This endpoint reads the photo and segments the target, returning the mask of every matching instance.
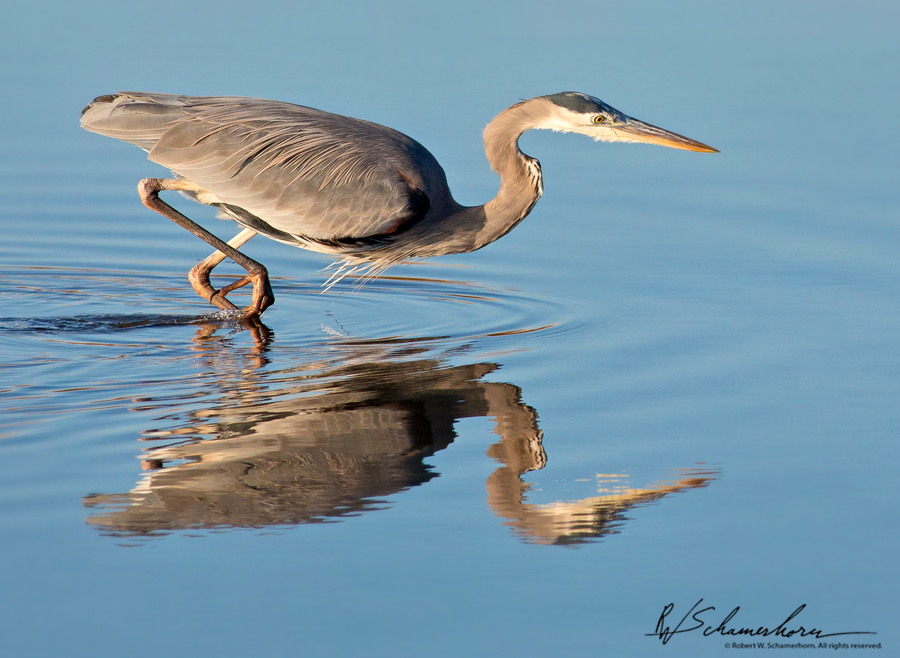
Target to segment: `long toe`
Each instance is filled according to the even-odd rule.
[[[260,268],[262,270],[247,274],[254,284],[253,298],[251,304],[243,310],[243,317],[248,318],[259,317],[266,309],[274,304],[275,297],[265,268]]]
[[[189,271],[188,278],[193,288],[199,295],[210,303],[224,310],[236,310],[238,307],[225,298],[228,290],[217,290],[211,286],[209,276],[209,270],[201,267],[202,263]]]

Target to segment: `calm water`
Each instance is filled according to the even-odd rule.
[[[900,430],[900,254],[896,8],[875,3],[860,15],[843,5],[763,3],[739,11],[706,4],[540,4],[506,7],[381,4],[370,8],[158,4],[153,9],[116,5],[19,7],[0,30],[5,90],[0,155],[0,537],[0,655],[246,655],[379,656],[722,655],[729,637],[684,633],[664,645],[650,634],[668,602],[679,620],[701,597],[713,627],[738,605],[732,627],[774,627],[805,603],[792,628],[877,632],[822,641],[881,642],[880,656],[900,651],[892,617],[897,579],[897,437]],[[189,289],[185,272],[211,249],[139,203],[134,187],[141,177],[166,174],[134,147],[79,130],[77,113],[92,97],[121,89],[271,97],[367,118],[408,132],[436,153],[460,202],[483,203],[498,187],[484,159],[479,132],[492,116],[519,98],[572,89],[594,94],[627,113],[721,148],[716,156],[532,132],[520,144],[543,163],[546,193],[529,218],[504,239],[479,252],[400,268],[360,289],[349,280],[321,295],[327,258],[256,238],[245,250],[269,266],[278,302],[252,330],[220,319]],[[235,231],[206,208],[178,199],[177,206],[224,237]]]

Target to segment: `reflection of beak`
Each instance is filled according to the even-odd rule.
[[[702,143],[652,125],[633,118],[628,117],[623,124],[619,124],[612,128],[614,132],[625,138],[640,142],[655,144],[679,149],[717,154],[718,150]]]

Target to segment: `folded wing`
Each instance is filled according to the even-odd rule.
[[[380,125],[291,104],[260,99],[232,97],[195,97],[136,92],[125,92],[97,98],[82,113],[82,125],[85,129],[129,142],[149,151],[148,159],[162,165],[214,195],[221,205],[241,209],[264,223],[254,228],[265,234],[267,225],[273,228],[271,237],[284,240],[285,234],[319,242],[345,243],[390,236],[420,221],[429,208],[429,192],[446,190],[446,179],[440,165],[424,147],[403,134]],[[239,222],[241,213],[230,212]]]

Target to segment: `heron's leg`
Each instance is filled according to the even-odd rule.
[[[244,286],[251,281],[245,277],[220,290],[213,289],[210,282],[210,272],[227,257],[220,251],[216,251],[191,269],[188,276],[190,282],[197,293],[204,298],[223,309],[235,309],[238,308],[224,297],[231,290]],[[258,233],[250,229],[244,229],[227,243],[230,247],[239,248]]]
[[[247,278],[254,286],[251,304],[243,309],[243,317],[254,317],[259,315],[274,302],[274,295],[268,277],[267,269],[261,264],[243,254],[234,247],[226,243],[176,210],[159,198],[158,193],[165,190],[195,190],[195,186],[187,181],[175,179],[165,179],[145,178],[138,185],[139,195],[146,206],[168,218],[202,239],[247,270]],[[223,296],[214,294],[209,300],[223,308],[234,308]],[[217,300],[225,301],[228,306],[221,306]],[[226,291],[234,288],[229,286]]]

